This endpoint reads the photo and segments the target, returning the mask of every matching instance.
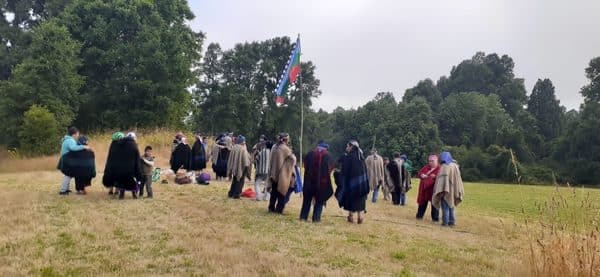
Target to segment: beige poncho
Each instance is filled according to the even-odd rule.
[[[379,184],[383,184],[384,182],[385,175],[383,159],[382,157],[376,154],[373,154],[368,156],[365,160],[369,182],[371,190],[374,190]]]
[[[277,182],[277,188],[273,188],[278,190],[281,194],[286,195],[290,187],[293,187],[294,179],[293,177],[294,173],[294,167],[296,163],[296,159],[291,149],[284,143],[280,143],[273,147],[270,158],[269,182],[269,187],[272,188],[272,182]]]
[[[458,164],[454,163],[442,165],[435,182],[432,203],[436,208],[440,208],[442,199],[446,201],[451,208],[453,208],[462,202],[464,195],[464,188]]]
[[[244,178],[245,173],[247,173],[251,164],[250,155],[247,150],[245,144],[236,144],[232,149],[231,153],[230,153],[227,165],[227,176],[233,177],[236,181]]]

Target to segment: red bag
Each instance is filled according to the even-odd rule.
[[[256,198],[256,194],[253,190],[252,188],[250,188],[246,189],[246,190],[242,192],[240,196],[243,197],[248,198],[252,198],[252,199]]]

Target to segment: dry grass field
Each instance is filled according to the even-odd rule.
[[[333,199],[329,201],[320,224],[305,223],[298,220],[301,198],[295,194],[282,216],[266,213],[267,203],[250,200],[231,200],[227,198],[228,183],[212,182],[210,186],[163,184],[154,184],[155,198],[134,200],[128,195],[125,200],[118,200],[108,196],[101,184],[101,175],[95,179],[88,195],[58,196],[58,189],[61,175],[53,169],[57,159],[11,160],[0,163],[0,233],[0,276],[38,275],[43,276],[137,276],[160,275],[193,276],[516,276],[563,276],[567,275],[594,276],[600,274],[600,241],[597,236],[598,205],[600,196],[599,190],[491,184],[466,184],[466,200],[457,210],[457,228],[443,228],[427,219],[416,221],[415,188],[410,193],[407,207],[396,207],[385,201],[367,205],[368,212],[364,225],[353,225],[346,222],[344,213]],[[108,138],[95,137],[93,146],[97,153],[98,171],[102,171]],[[159,145],[158,158],[163,166],[168,159],[169,136],[164,141],[154,140]],[[561,258],[566,264],[563,272],[549,266]],[[140,148],[150,140],[140,135]],[[44,170],[32,172],[31,164]],[[560,250],[558,258],[548,250]]]

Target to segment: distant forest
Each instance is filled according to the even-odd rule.
[[[4,16],[0,20],[0,139],[0,144],[34,155],[52,154],[58,151],[57,145],[67,126],[75,125],[87,132],[130,128],[151,129],[159,127],[197,131],[210,135],[228,131],[246,135],[253,142],[262,134],[272,136],[279,131],[288,131],[294,139],[299,137],[300,93],[304,95],[305,115],[304,152],[320,140],[326,140],[335,154],[340,156],[347,139],[358,139],[366,152],[374,146],[384,157],[396,152],[406,153],[416,169],[425,162],[428,154],[451,150],[462,169],[464,179],[470,181],[490,180],[517,183],[563,183],[600,185],[600,57],[592,58],[582,70],[590,82],[580,89],[585,101],[579,109],[567,111],[557,99],[552,81],[541,76],[530,93],[526,91],[524,80],[514,75],[514,62],[511,56],[480,52],[452,67],[448,75],[420,81],[413,87],[406,90],[402,99],[395,99],[391,92],[381,92],[373,99],[357,109],[336,108],[332,113],[312,109],[312,100],[321,95],[313,61],[302,60],[301,84],[287,95],[287,106],[280,108],[274,102],[273,92],[292,48],[290,37],[278,37],[264,41],[240,43],[232,49],[224,49],[212,42],[203,52],[204,34],[192,31],[187,23],[194,16],[185,0],[134,1],[130,0],[0,0],[0,8]],[[338,96],[343,97],[344,91],[330,91]],[[291,143],[298,152],[297,139]]]

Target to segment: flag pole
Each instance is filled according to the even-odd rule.
[[[302,169],[303,164],[303,136],[304,116],[304,110],[303,91],[299,88],[301,88],[302,77],[301,79],[302,70],[301,69],[298,78],[298,87],[300,91],[301,95],[301,120],[300,133],[299,144],[300,142],[299,168]],[[300,39],[300,34],[298,34],[298,42]],[[297,55],[301,55],[301,51]]]

